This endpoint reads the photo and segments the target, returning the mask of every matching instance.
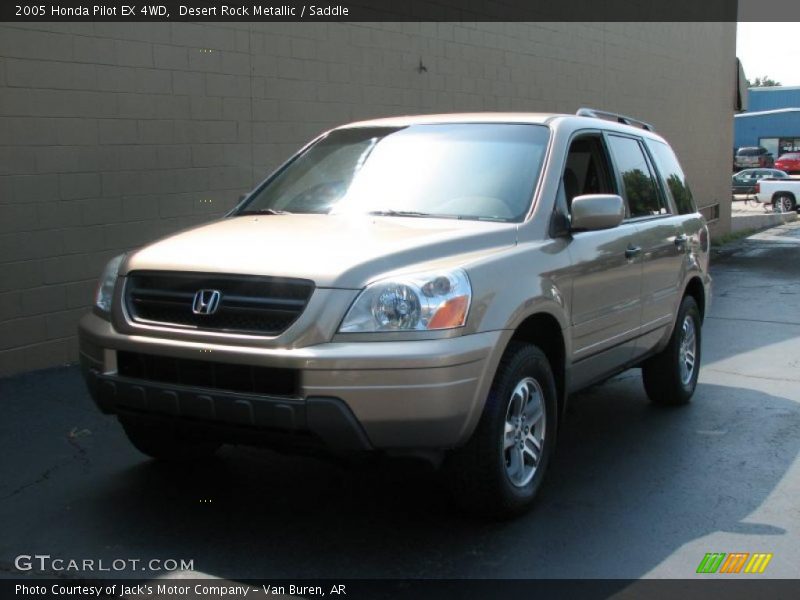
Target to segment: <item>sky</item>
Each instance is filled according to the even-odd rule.
[[[799,22],[739,22],[737,30],[737,55],[743,66],[747,78],[752,81],[757,77],[767,76],[785,86],[800,86],[800,26]]]

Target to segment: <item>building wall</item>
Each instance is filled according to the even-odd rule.
[[[800,138],[800,87],[773,87],[769,88],[749,88],[748,93],[748,111],[735,116],[734,127],[734,149],[744,146],[759,146],[763,138],[772,138],[772,142],[766,144],[771,152],[777,156],[780,152],[776,138]]]
[[[748,89],[748,112],[755,112],[785,108],[800,107],[800,87],[788,87],[752,88]]]
[[[760,114],[743,113],[735,117],[734,136],[734,148],[745,146],[758,146],[760,138],[800,138],[800,108],[795,112],[784,112]]]
[[[0,375],[76,360],[75,328],[79,316],[90,305],[97,275],[109,257],[181,228],[213,218],[232,206],[238,197],[310,137],[331,126],[354,119],[406,113],[476,110],[564,111],[589,106],[631,114],[653,123],[674,145],[685,166],[700,205],[722,203],[718,232],[730,226],[729,188],[735,23],[495,24],[406,23],[402,24],[281,23],[269,24],[113,23],[27,24],[0,25]]]

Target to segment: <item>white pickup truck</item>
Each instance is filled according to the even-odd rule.
[[[775,212],[791,212],[797,210],[798,206],[797,198],[800,198],[800,179],[778,178],[764,178],[755,184],[755,199],[759,202],[766,205],[772,205]]]

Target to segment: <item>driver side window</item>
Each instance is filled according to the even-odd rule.
[[[550,236],[559,237],[568,233],[572,202],[575,197],[588,194],[618,194],[614,180],[611,176],[611,171],[607,151],[600,133],[581,135],[572,140],[567,154],[565,166],[558,190],[550,228]]]
[[[572,200],[577,196],[589,194],[616,194],[617,192],[611,178],[608,157],[600,134],[588,134],[576,138],[571,142],[562,179],[562,188],[567,208],[570,212]]]

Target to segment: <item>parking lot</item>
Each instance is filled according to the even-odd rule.
[[[475,522],[456,513],[438,476],[415,466],[382,463],[350,466],[250,449],[228,448],[217,461],[180,468],[148,461],[127,443],[115,421],[96,412],[75,367],[57,368],[0,380],[5,416],[0,422],[0,524],[0,569],[13,574],[16,555],[36,553],[75,558],[191,559],[198,573],[232,579],[255,577],[642,578],[690,578],[706,552],[769,552],[775,555],[763,577],[797,577],[800,544],[800,286],[800,225],[795,222],[725,247],[714,256],[714,304],[704,326],[703,368],[693,404],[670,409],[651,407],[644,396],[638,370],[626,373],[574,397],[542,496],[533,511],[515,522]],[[156,577],[154,573],[126,572],[134,576]]]

